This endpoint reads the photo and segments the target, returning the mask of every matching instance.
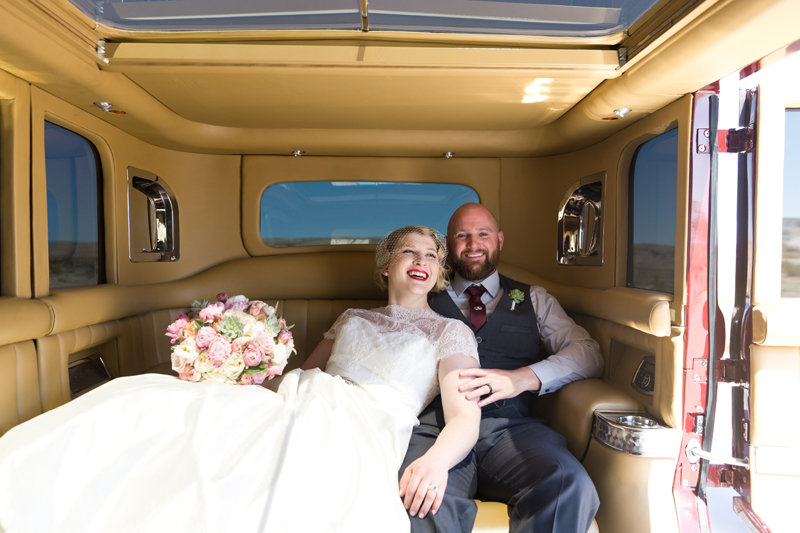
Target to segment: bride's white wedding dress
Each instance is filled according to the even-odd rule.
[[[436,369],[439,359],[458,353],[478,357],[474,337],[463,323],[426,312],[412,312],[396,305],[373,310],[348,310],[325,335],[336,340],[326,371],[288,372],[276,393],[260,387],[184,382],[170,376],[148,375],[116,379],[67,404],[12,429],[0,439],[0,526],[8,532],[240,532],[408,531],[408,517],[398,496],[398,473],[417,414],[437,393]]]

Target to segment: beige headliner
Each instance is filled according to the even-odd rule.
[[[620,69],[613,44],[625,36],[589,40],[434,36],[427,34],[378,34],[355,32],[267,32],[152,34],[133,34],[94,25],[64,0],[5,0],[0,7],[0,67],[146,141],[169,148],[210,153],[288,154],[297,148],[314,155],[368,155],[435,156],[451,150],[458,156],[516,156],[556,154],[588,146],[671,102],[800,37],[795,25],[799,9],[796,0],[707,0]],[[127,115],[104,114],[92,104],[96,101],[110,101]],[[634,109],[625,119],[607,122],[615,107]],[[105,62],[97,55],[96,42],[106,38]]]

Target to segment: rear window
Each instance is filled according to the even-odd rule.
[[[366,181],[310,181],[306,182],[282,182],[271,185],[262,194],[260,205],[260,232],[263,243],[273,247],[317,245],[366,244],[376,243],[392,230],[405,225],[420,224],[434,228],[444,234],[450,216],[456,208],[465,202],[479,202],[478,194],[469,186],[454,184]]]

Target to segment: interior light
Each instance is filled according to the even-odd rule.
[[[109,113],[113,114],[122,115],[126,114],[126,111],[117,109],[113,108],[115,107],[110,102],[104,101],[97,102],[93,104],[103,111]]]
[[[622,118],[626,116],[627,114],[631,112],[631,109],[630,109],[626,107],[622,107],[614,110],[613,112],[617,117]]]
[[[450,151],[446,151],[448,152],[444,152],[443,155],[446,159],[449,159],[454,157],[454,152]]]
[[[295,149],[292,153],[293,156],[295,157],[299,157],[304,155],[305,153],[304,151],[297,149]]]

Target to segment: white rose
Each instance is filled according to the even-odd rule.
[[[219,369],[222,374],[233,383],[245,369],[245,364],[241,354],[235,354],[230,357],[227,360]]]
[[[226,302],[226,306],[231,307],[236,303],[245,303],[245,304],[249,302],[249,300],[246,296],[242,295],[235,295],[237,296],[230,297]]]
[[[275,343],[271,359],[274,364],[284,364],[287,360],[289,355],[289,351],[287,348],[287,346],[279,342]]]
[[[232,382],[220,371],[222,369],[213,368],[211,372],[203,373],[203,377],[205,381],[215,382],[220,383],[228,383]]]
[[[198,353],[193,339],[187,339],[182,343],[173,347],[171,357],[172,365],[172,369],[177,372],[180,372],[181,368],[186,364],[191,364],[196,360]]]
[[[208,358],[205,353],[200,354],[194,362],[195,369],[205,375],[212,372],[216,369]]]
[[[251,320],[245,323],[244,322],[243,335],[252,338],[256,337],[260,333],[265,332],[265,327],[261,322],[255,321],[252,316]]]

